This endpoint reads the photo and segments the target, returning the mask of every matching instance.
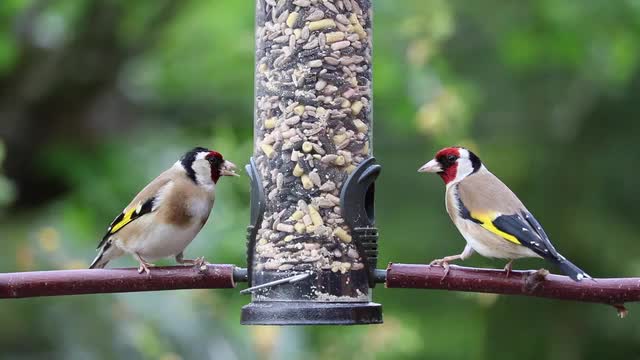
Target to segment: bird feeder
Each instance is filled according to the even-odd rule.
[[[369,324],[382,322],[381,305],[371,302],[375,278],[378,232],[375,226],[374,207],[374,185],[381,169],[372,156],[372,72],[371,3],[367,0],[312,1],[308,0],[256,0],[256,45],[254,153],[247,170],[251,179],[251,223],[248,229],[248,279],[252,302],[242,308],[242,324],[289,325],[302,324]]]

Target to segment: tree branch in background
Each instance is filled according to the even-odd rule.
[[[234,273],[243,273],[231,265],[216,265],[210,264],[203,270],[188,266],[161,267],[153,268],[150,275],[138,274],[137,269],[98,269],[25,272],[0,274],[0,298],[18,298],[105,293],[192,289],[235,288]]]
[[[555,299],[608,304],[614,306],[622,318],[628,313],[623,303],[640,301],[640,278],[587,279],[576,282],[565,276],[551,275],[546,270],[532,271],[512,271],[508,278],[503,270],[472,268],[451,266],[447,276],[443,278],[444,272],[442,267],[437,266],[406,264],[395,264],[391,263],[387,269],[386,288],[404,288],[437,289],[443,290],[531,296]]]
[[[410,264],[392,264],[386,269],[386,279],[382,276],[381,281],[389,288],[437,289],[443,290],[529,296],[606,304],[615,307],[622,318],[628,313],[623,303],[640,301],[640,278],[586,279],[580,282],[576,282],[565,276],[551,275],[545,270],[531,271],[512,271],[508,278],[503,270],[452,266],[446,278],[442,267]],[[246,282],[246,270],[230,265],[209,264],[206,270],[199,270],[192,267],[179,266],[153,268],[151,275],[138,274],[135,269],[66,270],[12,273],[0,274],[0,298],[17,298],[104,293],[154,291],[164,290],[195,289],[235,288],[235,282]]]

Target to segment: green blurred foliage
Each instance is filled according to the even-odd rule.
[[[597,277],[632,276],[640,273],[637,209],[640,200],[638,126],[640,8],[639,1],[507,1],[377,0],[375,4],[375,155],[385,167],[377,189],[377,218],[381,234],[381,267],[387,262],[422,263],[461,251],[465,244],[445,213],[441,180],[416,174],[416,169],[443,145],[464,144],[476,150],[494,173],[501,177],[535,213],[563,254]],[[203,144],[219,150],[239,165],[247,161],[252,151],[253,81],[253,2],[232,0],[148,1],[2,0],[0,4],[0,160],[8,169],[0,172],[0,272],[87,267],[103,229],[140,188],[190,147]],[[230,290],[103,295],[6,301],[0,307],[0,359],[217,359],[342,358],[377,359],[569,359],[636,358],[640,352],[640,327],[635,319],[640,308],[630,305],[630,319],[618,320],[612,307],[494,295],[375,288],[374,299],[384,304],[384,326],[300,328],[240,327],[239,308],[250,300]],[[187,251],[188,256],[205,255],[211,262],[244,264],[245,227],[248,221],[248,182],[246,177],[221,182],[212,218]],[[20,167],[29,167],[45,184],[34,188],[24,177],[11,175]],[[475,256],[468,265],[500,267],[504,264]],[[515,268],[536,268],[544,266],[539,260],[523,260]],[[112,266],[133,266],[135,261],[123,257]],[[33,113],[37,121],[25,122],[13,116]],[[75,70],[64,75],[69,60]],[[91,77],[104,70],[105,79]],[[16,157],[20,166],[8,166]],[[44,136],[36,130],[47,125]]]

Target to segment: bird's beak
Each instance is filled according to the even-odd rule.
[[[237,168],[235,164],[229,161],[225,161],[222,166],[220,172],[221,176],[241,176],[235,172]]]
[[[439,163],[434,159],[433,159],[421,167],[418,171],[418,172],[423,173],[437,173],[442,171],[442,169]]]

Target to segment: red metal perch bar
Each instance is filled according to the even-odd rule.
[[[131,292],[188,289],[235,288],[234,272],[242,271],[233,265],[208,264],[205,271],[189,266],[157,267],[151,268],[151,274],[138,274],[136,269],[98,269],[25,272],[0,274],[0,298],[16,298],[69,295],[104,293]]]
[[[387,269],[386,280],[386,288],[416,288],[489,293],[531,296],[565,300],[601,303],[613,305],[620,311],[620,307],[627,302],[640,301],[640,278],[627,278],[587,279],[576,282],[565,276],[543,274],[533,271],[512,271],[508,278],[504,270],[471,268],[456,266],[451,266],[448,276],[443,278],[444,272],[443,268],[439,266],[404,264],[396,264],[390,263]]]

